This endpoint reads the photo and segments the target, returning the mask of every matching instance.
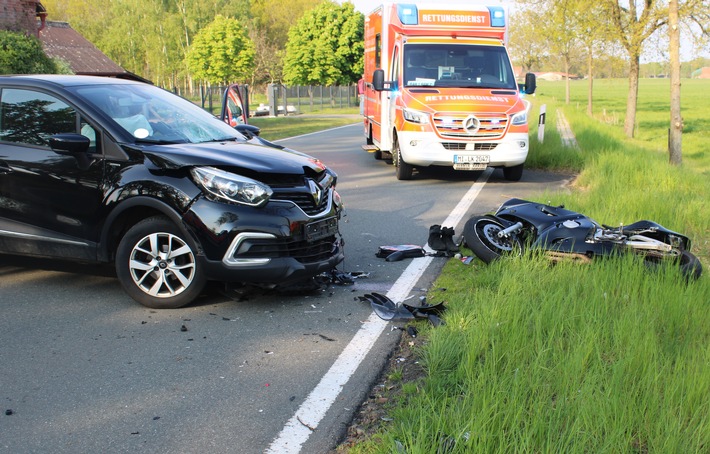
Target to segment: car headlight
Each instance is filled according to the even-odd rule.
[[[527,112],[528,111],[523,111],[512,115],[511,119],[511,123],[514,125],[522,125],[527,124],[528,119]]]
[[[421,124],[429,124],[429,116],[427,113],[411,109],[405,108],[403,110],[403,115],[405,120],[411,122]]]
[[[269,186],[254,180],[235,174],[210,167],[198,167],[191,170],[192,175],[196,183],[205,191],[212,196],[235,203],[258,207],[266,204],[273,192]]]
[[[523,125],[528,123],[528,113],[531,108],[531,103],[527,100],[522,100],[525,106],[525,110],[512,115],[511,118],[511,125]]]

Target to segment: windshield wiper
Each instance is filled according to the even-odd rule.
[[[183,139],[176,139],[170,140],[158,139],[138,138],[134,141],[137,143],[158,144],[162,145],[187,143],[187,140]]]

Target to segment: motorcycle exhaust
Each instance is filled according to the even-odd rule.
[[[498,232],[497,235],[500,238],[504,238],[509,236],[509,234],[513,233],[517,233],[518,231],[522,229],[523,225],[521,222],[517,222],[517,223],[513,225]]]

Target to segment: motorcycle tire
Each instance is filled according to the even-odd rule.
[[[676,260],[681,272],[685,279],[689,281],[698,279],[702,273],[702,265],[698,258],[688,251],[683,250],[680,255]],[[652,268],[656,268],[666,260],[661,260],[657,257],[647,256],[645,260],[646,265]]]
[[[701,276],[702,272],[702,267],[701,263],[698,258],[691,253],[684,250],[678,260],[678,264],[681,270],[681,272],[687,280],[697,279]]]
[[[500,238],[496,235],[505,228],[500,221],[494,217],[488,216],[475,216],[470,218],[466,223],[464,227],[463,236],[466,244],[479,259],[488,264],[504,255],[519,254],[522,250],[522,242],[517,235],[511,235],[505,238]]]

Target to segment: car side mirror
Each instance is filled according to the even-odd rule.
[[[527,73],[525,77],[525,83],[524,92],[527,94],[532,94],[535,92],[536,88],[536,78],[535,74],[531,73]]]
[[[385,83],[384,78],[384,72],[382,69],[378,69],[373,72],[373,82],[372,80],[373,88],[377,91],[383,91]]]
[[[247,124],[239,124],[234,127],[239,133],[245,136],[248,140],[260,135],[260,128],[256,126]]]
[[[86,154],[90,146],[91,142],[89,138],[83,135],[76,133],[59,133],[61,134],[56,134],[50,137],[49,144],[52,150],[60,154]]]

